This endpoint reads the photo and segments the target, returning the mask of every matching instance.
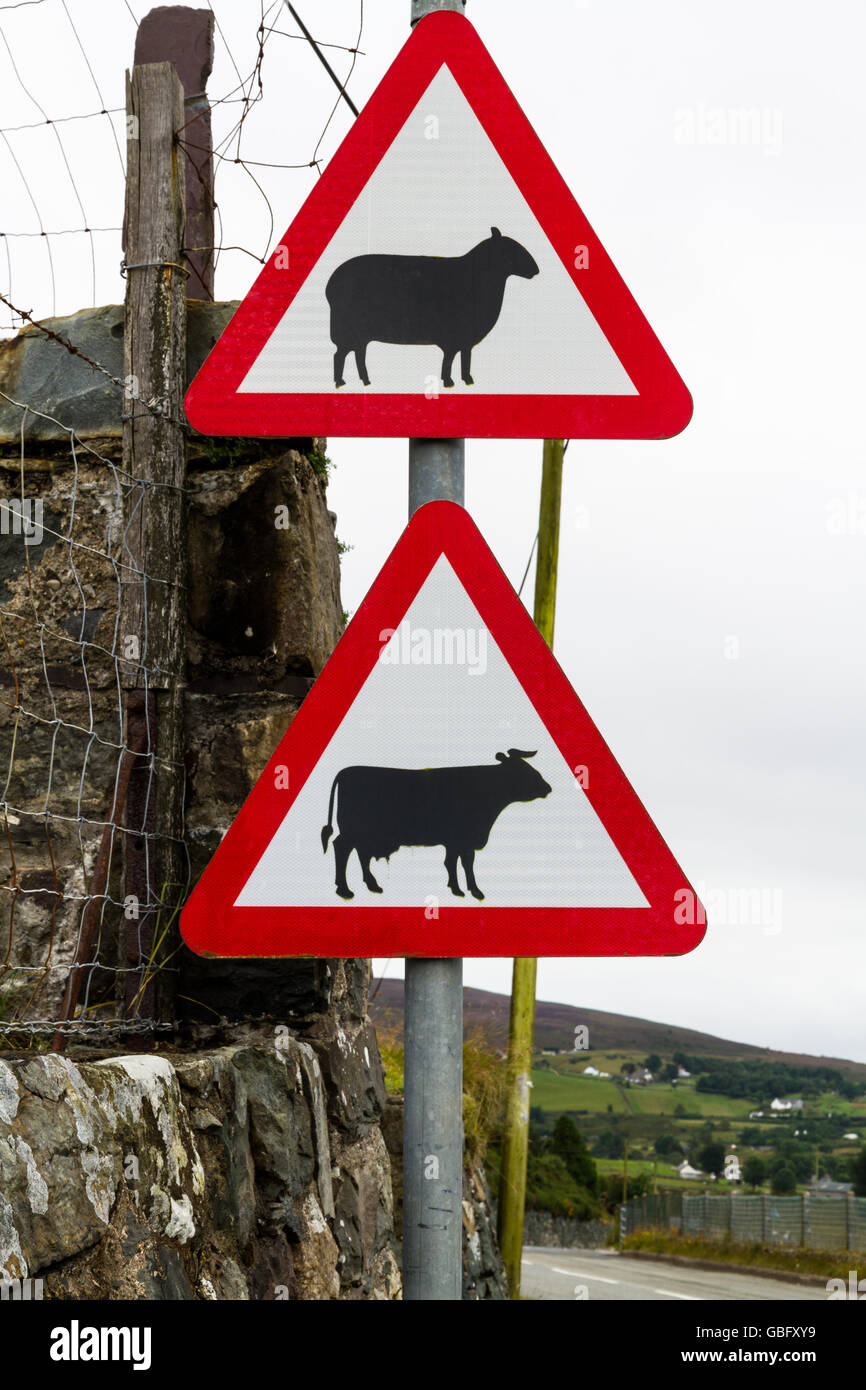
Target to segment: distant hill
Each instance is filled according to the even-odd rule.
[[[797,1054],[724,1039],[683,1027],[558,1003],[539,1001],[536,1006],[535,1044],[537,1048],[571,1049],[575,1026],[587,1025],[592,1050],[606,1052],[625,1051],[656,1052],[667,1057],[679,1049],[687,1054],[744,1060],[761,1060],[796,1066],[828,1066],[836,1068],[856,1080],[866,1082],[866,1064],[838,1058]],[[494,1047],[506,1048],[510,1002],[508,996],[473,988],[464,988],[464,1024],[467,1035],[474,1030],[482,1031]],[[402,1030],[403,1004],[403,980],[386,978],[374,981],[370,1012],[374,1022],[389,1022]]]

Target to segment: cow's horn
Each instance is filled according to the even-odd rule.
[[[509,757],[526,759],[534,757],[538,750],[529,751],[514,749],[508,749],[508,755]]]
[[[495,755],[496,760],[500,762],[505,762],[507,759],[507,755],[502,752],[497,752]]]

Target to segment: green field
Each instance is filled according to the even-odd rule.
[[[620,1088],[612,1081],[563,1074],[551,1069],[534,1069],[531,1076],[533,1086],[531,1104],[551,1113],[586,1111],[593,1113],[605,1113],[610,1106],[614,1113],[626,1114],[631,1113]]]
[[[533,1087],[532,1104],[550,1113],[574,1112],[605,1113],[610,1109],[612,1113],[669,1116],[673,1117],[679,1106],[692,1115],[746,1123],[753,1101],[695,1091],[693,1082],[680,1082],[675,1086],[656,1082],[650,1086],[620,1086],[613,1080],[576,1075],[572,1072],[555,1069],[551,1066],[533,1069],[532,1076]]]
[[[643,1087],[637,1086],[627,1087],[627,1096],[635,1113],[674,1115],[677,1106],[682,1106],[687,1112],[707,1117],[734,1118],[745,1122],[754,1102],[722,1095],[697,1092],[692,1082],[679,1082],[676,1087],[661,1083]]]

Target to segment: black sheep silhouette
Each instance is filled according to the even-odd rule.
[[[371,385],[366,366],[366,348],[371,341],[405,345],[436,345],[443,353],[441,376],[445,387],[453,387],[452,363],[459,351],[462,381],[471,386],[471,350],[489,334],[499,320],[508,276],[534,277],[540,270],[528,250],[493,226],[490,236],[461,257],[416,256],[372,254],[355,257],[341,264],[329,278],[325,291],[330,308],[330,336],[335,345],[334,378],[336,387],[344,386],[345,357],[353,351],[362,384]]]
[[[346,879],[347,862],[353,850],[357,852],[366,889],[377,894],[383,891],[370,871],[370,859],[388,858],[402,846],[444,846],[448,888],[457,897],[465,896],[457,879],[457,860],[462,862],[468,890],[479,901],[484,898],[474,876],[474,854],[486,846],[494,822],[507,805],[546,797],[552,789],[538,771],[526,761],[536,753],[514,749],[496,754],[496,764],[411,770],[384,767],[354,766],[342,769],[332,781],[327,822],[320,835],[325,853],[333,828],[335,794],[339,791],[337,837],[333,840],[337,894],[344,899],[354,898]]]

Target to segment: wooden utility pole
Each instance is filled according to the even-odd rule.
[[[529,1133],[530,1085],[533,1044],[537,963],[536,958],[515,958],[513,968],[505,1108],[498,1214],[498,1235],[512,1299],[519,1299],[520,1287]],[[557,581],[564,440],[544,440],[534,603],[534,622],[548,645],[553,648]]]
[[[136,65],[127,81],[127,175],[125,221],[125,383],[123,464],[128,480],[124,503],[123,581],[118,638],[122,683],[128,691],[126,745],[145,748],[130,774],[124,842],[124,998],[126,1018],[171,1021],[172,989],[156,968],[177,940],[169,924],[179,904],[183,823],[182,699],[185,661],[186,618],[183,395],[185,386],[187,269],[183,256],[185,217],[185,160],[178,155],[177,136],[185,121],[183,89],[175,67],[169,61]]]

